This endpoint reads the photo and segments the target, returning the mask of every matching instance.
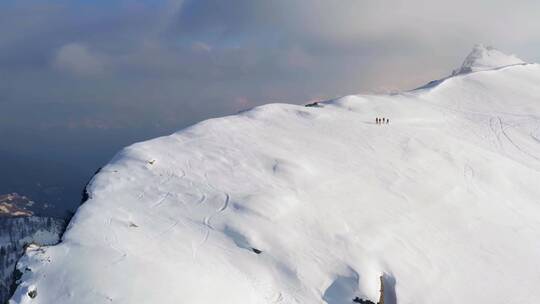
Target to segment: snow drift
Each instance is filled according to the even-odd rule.
[[[89,200],[79,208],[60,244],[40,250],[29,250],[18,266],[25,273],[11,303],[252,303],[353,303],[354,298],[379,300],[379,276],[385,281],[385,303],[535,303],[540,301],[540,203],[540,85],[540,66],[536,64],[517,64],[507,59],[485,71],[455,75],[431,87],[393,95],[369,95],[347,96],[309,108],[286,104],[270,104],[231,116],[208,120],[177,133],[124,148],[88,185]],[[390,117],[389,125],[375,125],[375,117]],[[485,59],[481,56],[467,65],[474,66]]]

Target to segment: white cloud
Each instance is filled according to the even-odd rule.
[[[58,51],[54,59],[53,64],[56,68],[81,76],[93,75],[100,74],[104,69],[104,64],[103,59],[89,51],[87,47],[78,43],[70,43],[62,46]]]
[[[206,53],[211,52],[212,48],[210,45],[203,42],[197,41],[192,44],[192,50],[195,52],[201,52]]]

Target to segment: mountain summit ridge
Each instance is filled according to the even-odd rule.
[[[527,63],[513,54],[508,55],[491,46],[485,46],[482,44],[476,44],[473,49],[465,59],[460,68],[453,71],[452,75],[466,74],[467,73],[481,71],[490,70],[507,66],[522,64]]]
[[[423,85],[412,90],[413,91],[433,88],[448,80],[461,76],[467,75],[475,72],[479,72],[503,69],[504,68],[530,64],[513,55],[508,55],[491,46],[485,46],[482,44],[476,44],[468,55],[467,55],[459,68],[453,70],[450,75],[442,78],[433,80],[424,85]]]

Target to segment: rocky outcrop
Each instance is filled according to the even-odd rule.
[[[15,269],[16,263],[23,254],[26,246],[30,244],[45,245],[49,245],[56,244],[59,240],[64,228],[65,224],[64,220],[47,217],[27,216],[21,217],[0,217],[0,303],[6,304],[16,285],[17,275]]]
[[[22,196],[17,193],[10,193],[8,194],[4,194],[0,195],[0,217],[26,216],[30,216],[34,214],[30,209],[34,204],[34,202],[25,196]]]
[[[27,252],[43,246],[53,245],[59,243],[66,228],[74,213],[68,211],[67,215],[64,219],[42,216],[35,216],[34,202],[24,196],[14,193],[12,194],[0,195],[0,303],[7,303],[17,287],[19,278],[23,275],[16,267],[18,261],[24,254],[27,247]],[[90,179],[81,192],[81,205],[89,199],[87,188],[92,179]],[[31,299],[37,296],[37,290],[31,290],[28,295]],[[94,175],[98,173],[102,168],[98,168]]]

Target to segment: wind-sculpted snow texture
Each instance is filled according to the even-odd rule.
[[[351,95],[308,108],[286,104],[270,104],[231,116],[209,120],[174,134],[127,147],[96,175],[88,187],[89,200],[78,210],[60,244],[40,251],[30,251],[19,264],[25,275],[11,303],[94,303],[230,303],[353,303],[353,299],[379,300],[379,277],[384,276],[385,304],[404,303],[424,304],[467,303],[540,303],[540,119],[540,65],[526,64],[454,76],[432,87],[394,95]],[[391,118],[388,125],[375,124],[375,117]]]

